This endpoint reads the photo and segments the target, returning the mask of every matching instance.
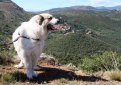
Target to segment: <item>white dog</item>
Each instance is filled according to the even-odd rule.
[[[36,66],[36,64],[40,55],[41,55],[44,45],[44,43],[48,33],[48,29],[57,29],[53,26],[58,22],[58,19],[54,18],[51,14],[45,13],[37,15],[36,15],[31,18],[28,22],[24,22],[17,28],[13,34],[12,39],[14,44],[15,50],[16,50],[19,57],[21,61],[18,65],[17,65],[14,67],[20,68],[24,65],[26,69],[26,73],[28,78],[31,79],[32,79],[32,78],[37,76],[38,75],[34,73],[34,66]]]

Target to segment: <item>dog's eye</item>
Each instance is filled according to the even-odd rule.
[[[50,20],[52,20],[53,17],[49,17],[51,18],[47,18]]]

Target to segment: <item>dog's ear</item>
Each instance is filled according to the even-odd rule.
[[[39,25],[43,25],[42,24],[44,20],[44,17],[40,15],[40,18]]]
[[[37,24],[42,25],[43,21],[44,21],[44,17],[40,15],[37,15],[36,18],[36,23],[39,23]]]

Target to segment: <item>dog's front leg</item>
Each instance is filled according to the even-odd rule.
[[[27,66],[26,71],[27,78],[32,79],[33,77],[33,69],[28,67]]]
[[[26,74],[29,79],[33,79],[31,78],[36,77],[39,76],[34,72],[34,68],[30,66],[29,65],[26,69],[27,73],[26,71]]]

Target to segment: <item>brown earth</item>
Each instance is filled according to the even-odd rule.
[[[25,69],[24,68],[20,69],[18,69],[14,68],[15,63],[12,63],[8,65],[1,65],[0,68],[0,73],[4,73],[6,72],[13,73],[13,74],[15,77],[17,81],[13,83],[8,84],[11,85],[121,85],[121,82],[117,81],[114,81],[106,79],[103,78],[90,75],[88,75],[84,73],[81,71],[77,70],[73,70],[73,71],[65,66],[57,66],[51,65],[47,63],[41,63],[43,62],[39,63],[40,68],[41,69],[34,71],[38,73],[38,77],[32,80],[28,80],[26,77],[25,73]],[[1,81],[0,85],[4,84]]]

